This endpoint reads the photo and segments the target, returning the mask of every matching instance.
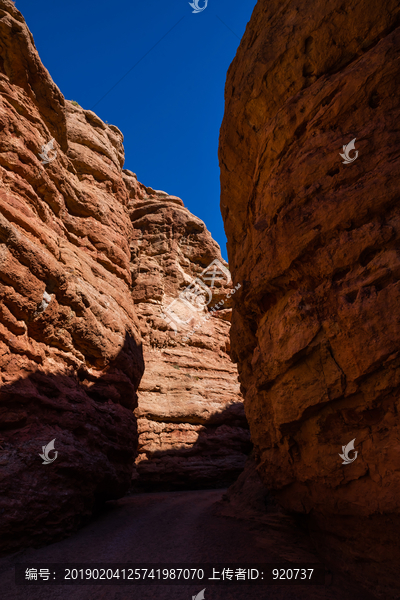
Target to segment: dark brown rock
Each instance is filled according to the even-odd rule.
[[[232,355],[238,364],[247,415],[263,481],[285,509],[310,514],[328,555],[383,598],[398,598],[398,523],[400,490],[399,397],[398,383],[400,330],[399,257],[400,220],[398,190],[400,136],[397,125],[400,111],[398,90],[400,37],[398,2],[392,0],[379,4],[366,0],[355,2],[289,2],[259,0],[229,73],[226,88],[226,110],[220,136],[221,204],[228,240],[228,253],[234,281],[244,284],[237,294],[232,321]],[[353,463],[342,466],[341,449],[354,438],[358,457]],[[342,147],[355,138],[358,158],[350,164],[343,164]]]
[[[236,481],[232,484],[216,507],[216,512],[221,515],[248,520],[255,520],[259,522],[268,522],[268,513],[278,511],[280,511],[270,494],[268,490],[261,479],[257,469],[257,464],[253,456],[249,456],[244,469]]]

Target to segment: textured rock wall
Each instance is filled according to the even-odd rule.
[[[212,288],[212,300],[203,310],[190,312],[188,323],[175,331],[161,315],[168,311],[168,306],[216,259],[226,267],[216,244],[202,221],[190,213],[179,198],[136,184],[133,190],[133,201],[129,208],[136,244],[132,256],[133,295],[143,337],[146,370],[139,389],[139,403],[135,413],[138,419],[139,451],[135,484],[148,489],[175,488],[221,487],[232,481],[242,470],[251,444],[235,367],[229,357],[229,334],[232,299],[228,297],[233,291],[223,280],[217,280]],[[125,171],[128,182],[135,184],[134,174]],[[209,309],[217,304],[221,308],[211,315]]]
[[[229,69],[226,90],[226,109],[220,136],[221,207],[227,233],[230,268],[235,282],[241,282],[232,320],[232,356],[238,363],[242,390],[261,477],[284,508],[312,515],[316,532],[326,531],[319,541],[327,556],[352,572],[383,597],[396,597],[399,531],[400,465],[399,396],[400,289],[399,132],[399,2],[391,0],[380,3],[365,0],[348,2],[295,0],[290,2],[259,0],[233,63]],[[356,461],[343,466],[338,453],[355,437]],[[342,147],[356,137],[357,160],[343,165]]]
[[[229,358],[228,332],[231,300],[196,332],[182,339],[161,317],[163,308],[220,253],[204,224],[185,209],[181,200],[141,185],[132,172],[124,170],[123,136],[115,126],[105,124],[93,113],[65,100],[40,61],[30,33],[12,1],[0,0],[0,552],[9,552],[26,545],[46,543],[68,533],[90,515],[96,503],[123,495],[131,484],[133,464],[139,447],[138,468],[134,478],[142,485],[193,487],[219,485],[234,478],[242,467],[250,441],[234,367]],[[51,464],[43,464],[38,454],[54,438],[57,457]],[[211,307],[230,293],[225,285],[215,290]],[[144,369],[142,339],[147,367],[138,398],[136,391]],[[47,146],[49,162],[42,164],[43,148],[54,138],[53,149]],[[209,313],[205,307],[197,320]]]
[[[121,496],[129,487],[137,443],[136,421],[132,412],[137,405],[137,389],[144,367],[139,326],[131,296],[130,252],[128,242],[132,228],[126,208],[128,197],[121,171],[124,158],[122,135],[117,128],[104,125],[94,114],[67,103],[40,62],[28,29],[11,1],[0,0],[0,419],[0,513],[1,551],[50,540],[71,530],[90,512],[96,502]],[[51,465],[43,465],[38,455],[53,438],[58,457]],[[37,154],[53,137],[56,159],[44,165]]]

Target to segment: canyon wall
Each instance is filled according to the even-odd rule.
[[[39,545],[61,537],[80,525],[99,503],[122,496],[131,486],[133,470],[135,484],[196,487],[231,480],[242,468],[250,443],[235,368],[229,360],[229,285],[218,284],[213,291],[213,304],[203,306],[180,332],[161,317],[171,301],[214,260],[222,261],[218,247],[202,222],[185,209],[181,200],[141,185],[132,172],[124,169],[123,135],[117,127],[103,123],[94,113],[64,99],[41,62],[24,19],[10,0],[0,1],[0,553],[10,552],[29,545]],[[210,317],[192,336],[194,321]],[[54,449],[46,455],[45,447],[54,440]],[[209,311],[218,299],[220,307],[214,314]],[[146,372],[138,392],[146,361]]]
[[[1,387],[0,392],[0,532],[2,552],[54,539],[74,528],[90,513],[96,503],[121,496],[129,487],[137,443],[137,427],[133,411],[137,405],[137,390],[144,368],[139,324],[131,295],[131,283],[129,239],[132,227],[126,208],[128,197],[122,175],[123,156],[122,135],[116,127],[106,126],[90,111],[85,112],[66,102],[40,61],[28,29],[12,2],[1,0],[0,5],[0,366]],[[57,455],[55,462],[46,465],[38,455],[53,439]],[[39,157],[43,146],[54,138],[54,149],[48,152],[48,164]]]
[[[134,230],[135,246],[131,262],[135,308],[138,315],[143,339],[146,370],[139,388],[139,403],[135,413],[138,420],[139,442],[135,485],[145,489],[165,489],[222,487],[233,481],[244,467],[246,456],[251,449],[249,432],[237,379],[237,372],[229,357],[229,332],[234,290],[221,271],[211,287],[212,297],[208,305],[189,312],[188,319],[182,318],[169,324],[160,314],[169,314],[168,307],[195,281],[201,281],[201,273],[213,262],[227,269],[219,249],[202,221],[190,213],[179,198],[141,186],[141,190],[135,190],[130,215]],[[208,311],[217,305],[218,309],[212,313]],[[125,172],[132,182],[133,174]]]
[[[228,254],[234,282],[243,284],[236,296],[231,333],[232,355],[237,365],[260,476],[280,504],[288,510],[309,515],[308,522],[325,557],[371,588],[379,597],[398,597],[400,474],[399,388],[400,364],[400,265],[399,152],[400,148],[398,79],[400,74],[400,10],[398,1],[303,1],[259,0],[227,76],[225,114],[220,135],[221,207],[228,239]],[[357,455],[350,453],[348,464],[338,455],[353,438]],[[355,149],[346,161],[338,154],[355,138]]]

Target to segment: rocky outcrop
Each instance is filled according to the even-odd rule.
[[[132,256],[133,295],[143,337],[146,370],[139,389],[139,403],[135,413],[138,420],[139,442],[135,486],[144,489],[165,489],[221,487],[233,481],[243,468],[251,444],[237,378],[237,372],[229,357],[229,330],[233,291],[226,263],[221,257],[220,250],[201,220],[190,213],[179,198],[137,184],[133,173],[125,171],[125,180],[132,185],[132,203],[129,207],[136,243]],[[194,289],[195,282],[208,281],[211,293],[197,309],[195,301],[185,302],[178,300],[188,288]],[[214,267],[218,270],[214,282],[200,277],[204,272],[213,274]]]
[[[399,258],[400,218],[398,205],[399,139],[397,123],[400,110],[397,89],[400,41],[398,2],[390,0],[378,5],[368,0],[343,4],[336,1],[282,3],[259,0],[228,75],[226,90],[226,110],[220,136],[221,204],[228,240],[228,252],[233,281],[243,283],[238,292],[232,322],[232,355],[238,366],[260,477],[285,509],[308,514],[324,554],[383,597],[396,597],[397,578],[400,482],[399,384],[398,379],[400,330]],[[350,464],[342,464],[342,447],[354,439],[358,458]],[[343,164],[342,148],[355,138],[356,152],[350,153],[351,163]]]
[[[280,512],[284,520],[286,515],[280,510],[266,487],[263,483],[257,469],[257,464],[252,455],[250,455],[247,460],[244,468],[235,482],[228,488],[227,492],[223,494],[221,501],[216,504],[215,511],[217,514],[230,517],[256,521],[263,523],[268,523],[269,513],[276,511]]]
[[[139,326],[131,296],[130,252],[128,242],[132,228],[126,208],[128,197],[121,171],[123,159],[122,135],[117,128],[104,125],[93,113],[79,109],[66,102],[40,61],[26,25],[11,1],[0,0],[0,364],[0,431],[1,440],[0,473],[1,551],[55,539],[77,526],[97,502],[119,497],[128,489],[137,445],[137,432],[133,411],[137,404],[137,389],[144,367]],[[45,465],[38,455],[54,438],[57,459]],[[54,149],[46,153],[50,161],[44,165],[39,155],[53,137]]]
[[[234,366],[230,363],[228,338],[231,288],[222,281],[212,287],[212,302],[200,304],[179,333],[162,315],[172,301],[215,259],[222,261],[219,249],[202,222],[185,209],[181,200],[139,184],[134,174],[124,169],[123,135],[116,127],[103,123],[94,113],[65,100],[42,64],[23,19],[11,0],[0,0],[0,536],[0,553],[57,539],[78,526],[98,503],[122,496],[131,485],[133,464],[140,448],[135,480],[144,485],[194,487],[220,484],[235,477],[242,467],[250,442]],[[38,457],[53,439],[55,451],[49,453],[50,462]],[[137,390],[144,370],[144,360],[147,364],[138,402]]]

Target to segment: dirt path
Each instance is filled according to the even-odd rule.
[[[17,586],[14,581],[14,562],[53,563],[93,562],[110,563],[125,563],[134,561],[140,563],[195,563],[250,562],[257,563],[295,561],[317,561],[308,543],[297,530],[288,527],[281,517],[272,515],[270,525],[260,526],[253,523],[214,515],[213,504],[221,498],[221,490],[206,491],[142,494],[124,498],[106,513],[66,540],[40,549],[29,549],[0,561],[0,592],[2,600],[188,600],[206,586],[205,600],[339,600],[367,600],[366,594],[360,595],[352,589],[334,580],[330,586],[300,587],[213,585],[206,582],[202,585],[156,586],[116,586],[102,585],[30,587]]]

